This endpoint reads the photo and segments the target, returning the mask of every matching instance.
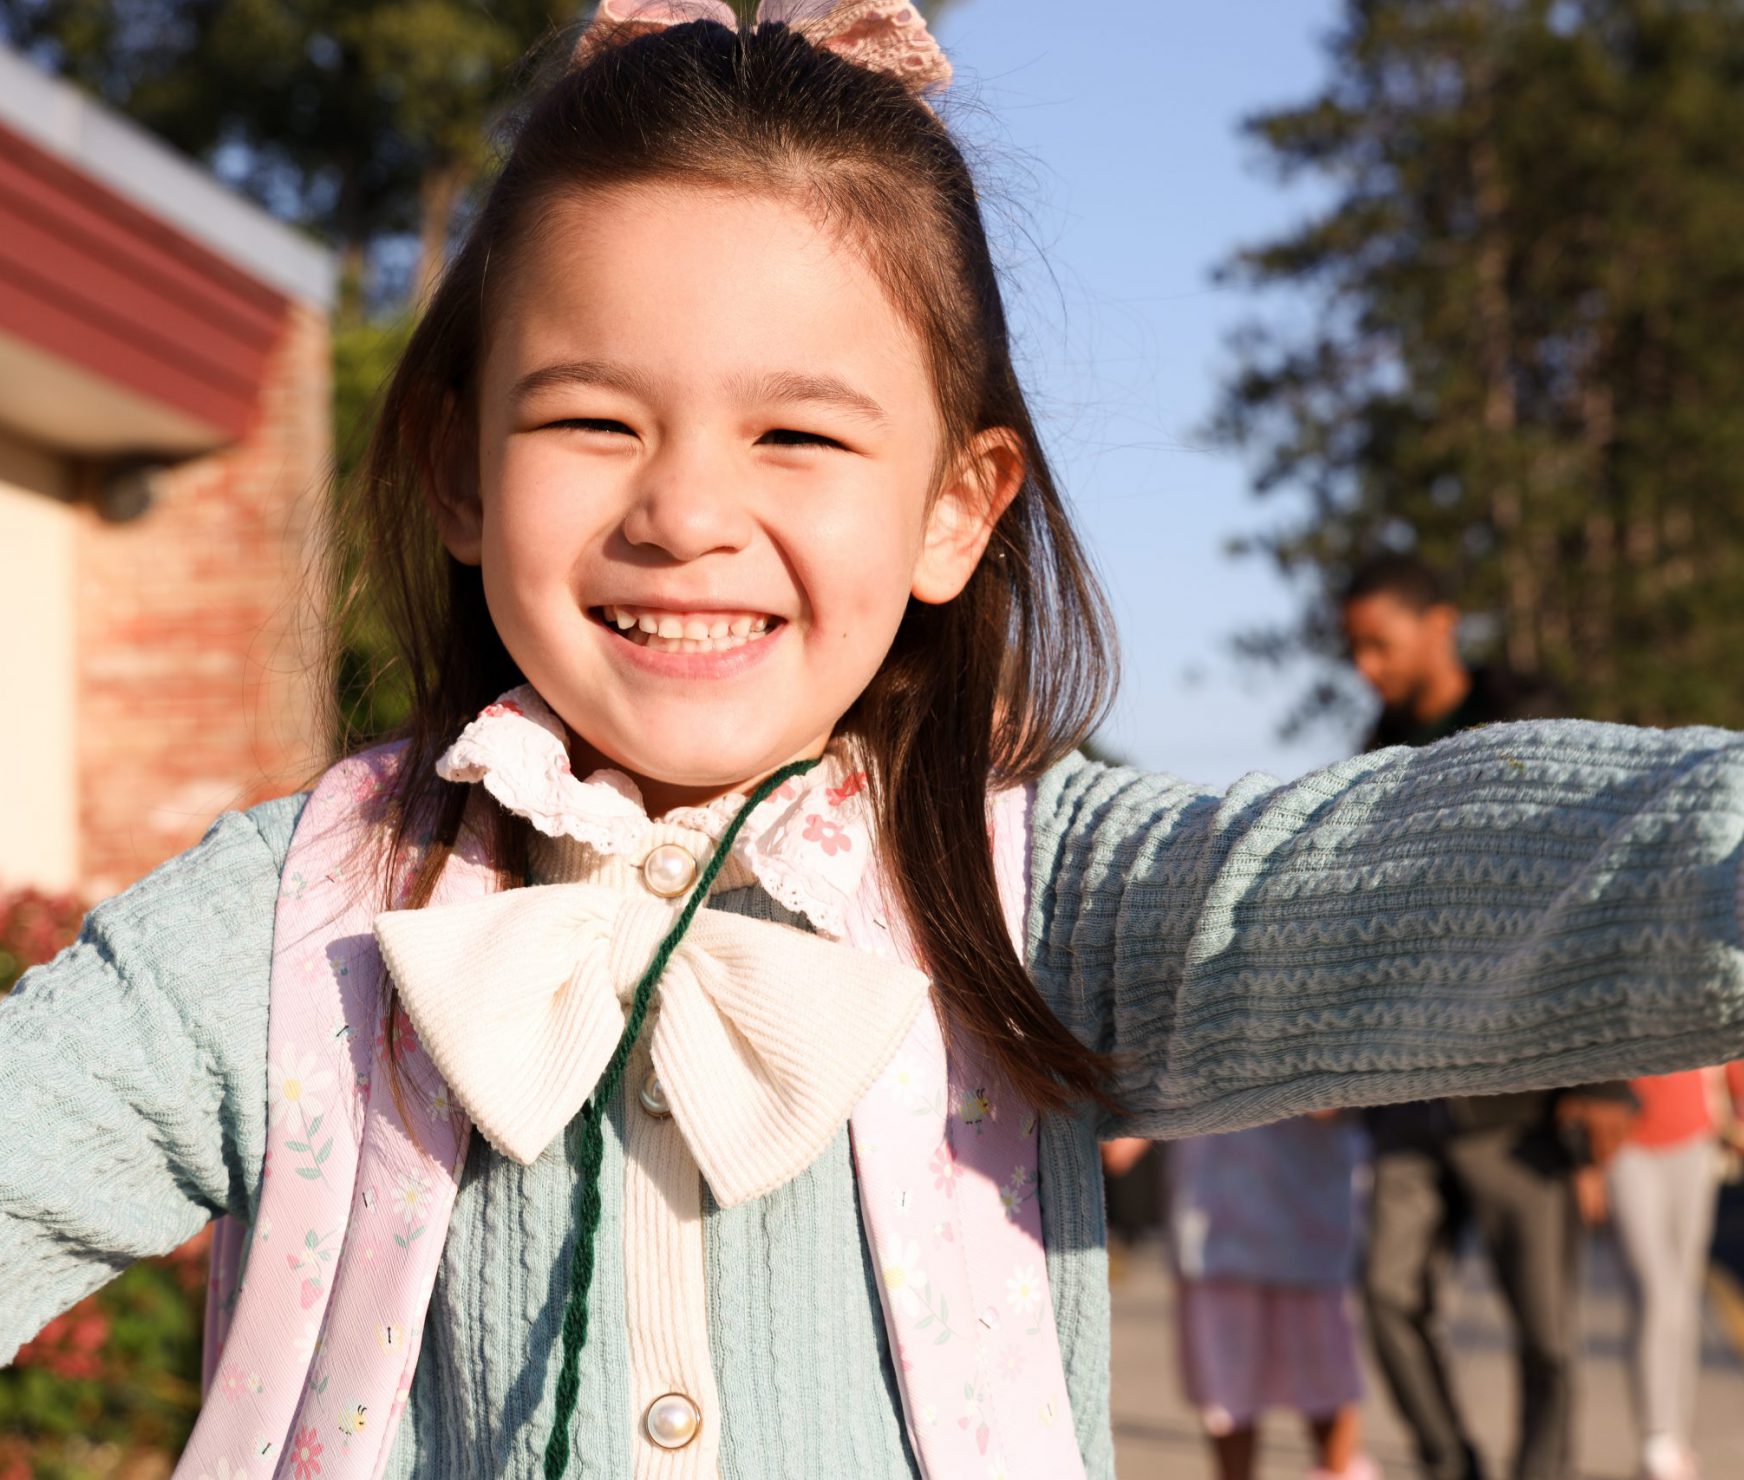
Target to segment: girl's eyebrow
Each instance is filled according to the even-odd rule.
[[[616,390],[646,399],[652,396],[653,384],[649,378],[632,368],[607,361],[584,360],[552,363],[530,372],[516,381],[510,392],[511,400],[518,403],[551,386],[568,385],[587,385]]]
[[[834,375],[794,371],[773,371],[762,374],[736,376],[728,385],[742,399],[769,402],[826,404],[868,423],[883,426],[890,418],[878,402]],[[533,370],[516,381],[511,390],[511,400],[518,403],[547,388],[562,385],[585,385],[612,389],[644,399],[653,398],[654,382],[640,371],[608,360],[559,361]]]
[[[832,406],[845,413],[875,425],[887,425],[889,418],[879,403],[834,375],[787,371],[766,373],[760,377],[741,377],[734,381],[733,388],[747,399],[780,402],[806,402]]]

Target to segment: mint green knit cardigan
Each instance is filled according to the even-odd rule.
[[[1071,758],[1041,780],[1035,803],[1028,965],[1053,1010],[1084,1040],[1120,1055],[1124,1121],[1058,1116],[1043,1122],[1039,1179],[1048,1267],[1080,1446],[1096,1480],[1113,1474],[1108,1414],[1108,1316],[1098,1136],[1126,1132],[1163,1136],[1232,1128],[1316,1107],[1592,1081],[1744,1057],[1744,959],[1737,906],[1744,835],[1744,736],[1709,730],[1658,732],[1556,722],[1488,728],[1422,750],[1379,752],[1283,786],[1256,776],[1223,793]],[[218,1212],[250,1213],[265,1145],[266,1008],[274,897],[302,798],[288,798],[218,820],[204,842],[93,912],[77,945],[26,977],[0,1012],[0,1360],[52,1316],[141,1256],[173,1248]],[[796,1182],[747,1206],[706,1210],[711,1336],[723,1410],[721,1468],[726,1479],[913,1476],[843,1136]],[[457,1480],[535,1476],[550,1420],[574,1178],[559,1146],[524,1168],[473,1141],[390,1474]],[[617,1202],[607,1201],[595,1282],[596,1334],[583,1357],[576,1471],[611,1480],[630,1472]],[[716,897],[714,907],[786,919],[767,897],[751,888]],[[601,1185],[621,1186],[621,1145],[614,1121]],[[257,1229],[257,1258],[290,1231]]]

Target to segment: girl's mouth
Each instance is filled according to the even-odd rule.
[[[784,619],[768,614],[743,611],[681,611],[640,606],[606,605],[589,609],[593,618],[620,638],[636,646],[662,652],[683,653],[725,652],[761,641],[781,625]]]

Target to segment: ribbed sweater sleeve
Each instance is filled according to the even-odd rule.
[[[1223,795],[1163,777],[1072,759],[1042,778],[1036,796],[1030,960],[1039,988],[1078,1037],[1121,1058],[1117,1089],[1129,1115],[1104,1130],[1164,1137],[1233,1128],[1316,1108],[1565,1085],[1723,1061],[1744,1054],[1744,963],[1739,924],[1739,863],[1744,844],[1744,736],[1716,730],[1657,731],[1556,721],[1486,727],[1424,749],[1380,751],[1284,785],[1252,775]]]
[[[303,799],[293,796],[219,819],[200,844],[90,912],[78,940],[51,962],[27,973],[0,1007],[0,1264],[8,1273],[0,1298],[0,1366],[54,1316],[143,1256],[170,1251],[221,1212],[246,1209],[256,1194],[264,1148],[267,1011],[274,910],[280,871]]]

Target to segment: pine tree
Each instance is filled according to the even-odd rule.
[[[1744,723],[1744,691],[1732,680],[1744,641],[1744,344],[1733,320],[1744,306],[1744,6],[1737,0],[1351,0],[1330,48],[1333,80],[1311,103],[1258,116],[1244,126],[1284,177],[1318,176],[1335,186],[1332,205],[1293,235],[1241,251],[1223,271],[1233,282],[1291,289],[1314,308],[1308,333],[1248,325],[1213,423],[1219,438],[1256,456],[1258,493],[1296,495],[1293,511],[1244,543],[1302,580],[1309,600],[1291,631],[1252,634],[1245,645],[1259,656],[1338,651],[1329,602],[1355,562],[1381,549],[1413,548],[1448,571],[1502,660],[1558,687],[1581,714],[1649,723]],[[1297,721],[1327,702],[1324,688],[1307,698]]]

